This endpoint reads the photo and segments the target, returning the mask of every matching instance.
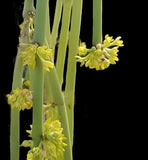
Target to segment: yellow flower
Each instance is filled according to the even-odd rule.
[[[20,112],[20,110],[29,109],[33,106],[33,100],[32,102],[33,97],[32,95],[32,91],[31,91],[28,89],[22,89],[16,88],[16,89],[11,92],[13,93],[7,94],[8,102],[8,104],[11,105],[12,108],[15,108],[19,110]]]
[[[45,46],[41,46],[43,47],[38,47],[37,50],[37,54],[39,57],[42,63],[45,70],[50,71],[49,69],[54,67],[53,63],[50,61],[50,57],[52,54],[52,49],[49,49]]]
[[[30,81],[29,80],[25,80],[23,83],[23,88],[29,89],[30,87]]]
[[[50,69],[54,67],[53,63],[49,60],[51,60],[50,56],[52,55],[52,50],[47,48],[46,46],[39,46],[30,44],[25,50],[20,52],[20,56],[23,60],[23,64],[26,65],[31,68],[34,69],[36,64],[36,56],[37,54],[40,59],[43,65],[43,68],[48,71],[50,71]]]
[[[78,48],[79,53],[76,57],[76,61],[81,63],[81,66],[85,65],[85,66],[90,68],[91,69],[95,68],[97,70],[103,70],[109,67],[111,63],[112,64],[116,64],[116,60],[117,61],[119,60],[117,56],[119,55],[117,54],[119,50],[117,49],[122,46],[123,46],[123,41],[119,39],[121,39],[121,37],[117,37],[114,41],[113,37],[109,37],[109,35],[106,35],[103,44],[97,44],[95,50],[93,46],[91,49],[87,49],[86,47],[87,46],[82,43],[84,45],[80,45],[79,50]]]
[[[63,132],[63,128],[61,128],[61,124],[59,120],[54,120],[54,121],[50,118],[49,118],[45,121],[43,129],[44,135],[43,144],[42,144],[44,147],[45,148],[46,156],[45,158],[50,159],[59,160],[63,160],[63,156],[64,148],[66,146],[68,146],[63,142],[66,138],[62,132]]]
[[[42,152],[40,148],[38,147],[33,147],[33,148],[29,150],[27,156],[27,160],[42,160]]]
[[[108,33],[105,37],[105,39],[103,43],[103,48],[105,48],[113,46],[119,46],[117,47],[121,46],[125,46],[123,44],[123,41],[119,39],[121,39],[120,35],[119,37],[117,37],[114,41],[113,37],[109,37]]]
[[[28,67],[34,69],[36,64],[35,56],[37,51],[37,45],[29,45],[25,50],[20,52],[20,56],[23,60],[23,65],[28,65]]]
[[[44,159],[51,160],[49,159],[56,160],[63,160],[64,147],[68,145],[67,144],[63,142],[66,138],[63,133],[63,129],[59,120],[54,120],[50,117],[44,122],[43,129],[43,133],[40,144],[39,144],[38,148],[44,153],[42,159]],[[26,147],[32,147],[33,141],[31,140],[26,140],[22,142],[21,146]],[[35,160],[31,157],[35,156],[35,152],[33,151],[36,150],[32,148],[28,153],[27,158],[27,160]],[[32,137],[32,130],[27,130],[27,133],[29,133],[29,137]],[[38,155],[37,153],[36,156]],[[32,126],[31,127],[32,129]]]
[[[119,51],[118,48],[119,47],[115,47],[111,49],[107,48],[105,48],[103,52],[104,52],[104,54],[108,59],[110,62],[110,64],[116,64],[115,60],[116,61],[119,61],[118,57],[116,56],[118,56],[117,52]]]
[[[85,56],[87,54],[87,50],[86,45],[85,43],[81,43],[79,48],[78,49],[79,55],[81,56]]]

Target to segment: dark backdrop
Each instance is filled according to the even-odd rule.
[[[138,100],[137,95],[138,93],[137,82],[135,82],[135,69],[138,73],[138,67],[134,67],[133,61],[136,51],[132,49],[135,45],[133,47],[133,41],[136,41],[136,36],[134,37],[132,24],[136,21],[135,8],[137,4],[128,3],[128,1],[110,0],[104,0],[103,5],[103,37],[107,34],[114,36],[114,37],[121,36],[124,42],[124,47],[120,48],[119,57],[120,61],[115,65],[111,65],[108,69],[101,71],[90,70],[84,67],[79,67],[78,63],[77,68],[75,107],[75,128],[74,147],[73,151],[74,155],[74,160],[113,159],[132,159],[133,156],[139,156],[137,141],[137,125],[139,126],[140,112],[138,115],[138,108],[135,104]],[[0,93],[1,109],[1,132],[3,135],[4,139],[0,140],[5,152],[5,159],[9,159],[9,132],[10,110],[7,104],[5,95],[11,91],[11,87],[13,71],[18,41],[19,29],[18,24],[22,23],[21,11],[22,13],[22,1],[18,0],[10,0],[0,7],[4,9],[1,14],[1,39],[2,37],[1,46],[1,89]],[[88,46],[91,47],[92,35],[92,0],[84,0],[81,32],[80,37],[82,41],[85,41]],[[26,128],[29,129],[29,125],[31,122],[31,112],[25,110],[21,115],[21,142],[28,136],[25,132]],[[27,150],[21,148],[21,160],[24,160]],[[54,1],[50,5],[54,7]],[[4,144],[5,141],[7,145]]]

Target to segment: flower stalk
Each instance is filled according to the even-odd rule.
[[[43,118],[42,108],[43,102],[43,87],[44,77],[43,66],[41,61],[38,55],[36,55],[36,65],[34,69],[33,71],[32,69],[32,82],[33,100],[33,121],[32,132],[33,146],[36,147],[39,145],[43,131],[42,132]],[[33,41],[38,44],[40,45],[44,45],[46,42],[45,36],[46,32],[46,25],[43,24],[46,24],[46,19],[48,8],[48,0],[43,0],[45,1],[39,0],[37,0],[36,12],[35,21],[34,29],[35,27]]]
[[[58,51],[57,55],[56,68],[59,81],[60,85],[62,85],[63,81],[63,77],[64,67],[66,52],[68,40],[69,32],[70,16],[71,14],[72,0],[64,0],[63,5],[63,14],[62,23],[60,36],[59,43]]]
[[[61,87],[59,83],[58,77],[56,71],[56,70],[54,67],[50,72],[46,72],[47,75],[46,76],[47,79],[46,79],[50,85],[51,92],[53,99],[54,105],[55,103],[58,107],[58,109],[59,111],[61,124],[63,128],[63,132],[66,137],[65,143],[66,141],[67,147],[65,149],[64,156],[64,160],[72,160],[72,147],[70,134],[68,118],[67,113],[66,107],[63,94],[61,90]]]
[[[20,135],[20,124],[19,119],[20,115],[19,110],[18,110],[15,108],[11,108],[11,112],[10,127],[10,156],[11,160],[19,160],[19,144],[20,142],[19,143]],[[23,67],[23,63],[21,59],[18,55],[17,56],[15,64],[14,72],[13,77],[12,90],[16,89],[17,88],[22,88],[22,77]],[[19,49],[18,51],[17,55],[18,53],[19,55]]]
[[[57,42],[58,33],[59,25],[61,17],[62,7],[62,0],[57,0],[56,5],[55,13],[54,17],[54,21],[51,35],[51,39],[50,46],[53,50],[54,53],[55,50],[55,46]]]
[[[75,0],[74,2],[73,0],[72,17],[71,24],[71,28],[69,38],[69,48],[68,59],[68,63],[66,75],[66,79],[65,96],[65,100],[67,111],[69,124],[71,139],[72,145],[73,143],[73,138],[74,120],[74,107],[75,89],[76,71],[76,62],[75,57],[77,54],[78,47],[79,41],[80,27],[81,23],[82,5],[82,0]]]
[[[93,34],[92,43],[94,46],[99,43],[102,43],[102,0],[93,0]]]

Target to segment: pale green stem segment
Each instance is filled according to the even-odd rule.
[[[42,134],[42,127],[43,121],[42,114],[43,98],[43,81],[44,83],[43,74],[43,67],[41,62],[39,58],[40,57],[36,57],[36,66],[34,70],[33,71],[32,85],[33,95],[33,117],[32,134],[32,138],[34,147],[37,147],[39,144],[41,140]]]
[[[33,41],[39,43],[40,47],[41,45],[45,45],[46,41],[45,34],[46,36],[47,30],[46,25],[49,21],[47,23],[47,12],[49,11],[49,7],[48,9],[49,5],[48,4],[49,0],[37,0],[36,11],[35,21],[34,28],[34,34]]]
[[[45,45],[47,45],[49,49],[50,47],[51,35],[50,31],[51,33],[50,28],[50,16],[49,12],[50,14],[49,7],[47,7],[47,10],[46,15],[47,13],[46,18],[46,26],[45,24],[46,28],[46,35],[45,33],[46,37],[46,41]]]
[[[19,126],[20,125],[19,120],[20,115],[19,111],[15,108],[11,109],[11,113],[10,130],[10,156],[11,160],[19,160],[19,148],[20,143]],[[19,56],[19,49],[18,52],[16,59],[14,71],[13,78],[12,90],[16,89],[17,88],[22,88],[22,80],[23,64],[22,60]]]
[[[57,39],[58,34],[58,30],[61,17],[62,7],[62,0],[57,0],[56,5],[55,13],[54,17],[54,21],[52,30],[51,39],[51,45],[49,46],[53,49],[53,53],[54,52]]]
[[[63,81],[63,75],[64,67],[66,52],[67,45],[68,41],[69,31],[70,18],[71,14],[72,0],[64,0],[64,6],[63,11],[62,24],[60,36],[59,42],[59,46],[57,56],[56,67],[57,73],[59,80],[60,86],[62,85]]]
[[[102,43],[102,0],[93,0],[93,42],[92,42],[94,46],[99,43]]]
[[[43,66],[38,56],[36,56],[36,66],[34,70],[32,72],[32,81],[33,99],[33,117],[32,134],[33,144],[35,147],[38,146],[41,140],[42,136],[42,132],[43,118],[42,114],[43,100],[44,75],[43,70]],[[48,2],[50,1],[46,0],[37,0],[36,13],[34,29],[34,34],[33,41],[39,44],[40,45],[44,45],[46,44],[46,40],[45,35],[47,32],[46,26],[47,20],[47,12],[49,11],[48,6],[49,8]]]
[[[64,160],[72,160],[72,150],[71,139],[69,130],[69,126],[67,114],[66,108],[64,100],[63,94],[61,90],[61,87],[59,83],[57,74],[55,68],[50,71],[51,72],[46,72],[46,79],[51,86],[50,85],[52,95],[53,97],[53,102],[58,105],[59,110],[61,125],[62,123],[63,132],[66,137],[66,141],[65,141],[67,145],[65,148],[64,156]]]
[[[74,0],[73,3],[72,15],[71,28],[70,33],[69,46],[68,63],[67,71],[66,76],[66,81],[65,96],[65,100],[67,109],[68,117],[70,132],[72,143],[73,145],[73,137],[74,119],[74,102],[75,88],[76,70],[76,61],[75,56],[77,55],[78,49],[79,38],[80,30],[81,21],[82,7],[82,0]]]
[[[12,109],[11,107],[11,113],[10,130],[10,159],[13,160],[19,160],[19,150],[20,144],[19,125],[20,125],[19,120],[20,115],[18,110],[14,108]],[[24,24],[20,35],[19,42],[20,44],[18,45],[21,45],[21,43],[29,43],[29,21],[28,21],[30,16],[32,16],[27,12],[31,12],[33,16],[35,11],[33,4],[33,0],[25,0],[23,12]],[[15,64],[13,76],[12,90],[13,90],[17,88],[22,88],[22,80],[23,66],[23,62],[21,58],[19,56],[20,51],[20,47],[19,46],[18,50]]]

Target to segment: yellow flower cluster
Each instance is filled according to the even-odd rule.
[[[62,132],[63,132],[63,127],[62,129],[61,124],[59,120],[52,120],[52,118],[48,118],[44,123],[43,128],[43,132],[42,139],[38,147],[36,147],[32,148],[32,140],[26,140],[22,142],[21,146],[25,147],[29,147],[31,148],[27,156],[27,160],[43,160],[41,159],[50,160],[63,160],[63,157],[64,147],[67,146],[66,143],[63,142],[66,138]],[[41,154],[44,156],[40,159],[34,159],[34,157],[40,157],[40,151],[45,154]],[[27,133],[29,133],[29,137],[32,137],[32,130],[27,130]],[[31,127],[32,129],[32,126]]]
[[[122,46],[123,46],[123,41],[119,39],[121,39],[121,37],[117,37],[114,41],[113,37],[111,37],[108,35],[106,35],[103,44],[97,44],[96,47],[92,47],[91,49],[87,49],[85,43],[82,43],[78,49],[78,53],[79,53],[76,57],[77,62],[80,62],[82,67],[84,64],[85,66],[90,68],[91,69],[95,68],[97,70],[103,70],[109,67],[111,63],[112,64],[116,64],[116,60],[117,62],[119,60],[117,56],[119,55],[117,53],[119,52],[118,48]]]
[[[36,56],[38,56],[42,63],[45,70],[50,71],[50,69],[54,67],[53,62],[52,64],[50,56],[52,55],[52,49],[48,49],[47,46],[41,46],[30,44],[25,50],[20,52],[20,56],[23,60],[23,64],[26,65],[31,68],[34,69],[36,64]]]
[[[33,147],[33,148],[29,150],[27,156],[27,160],[42,160],[42,153],[40,148],[38,147]]]
[[[48,118],[44,124],[43,130],[44,132],[43,142],[42,142],[45,149],[46,155],[45,159],[46,158],[48,160],[52,159],[55,160],[63,160],[63,156],[64,148],[66,145],[67,144],[63,142],[66,138],[62,132],[63,132],[63,128],[61,128],[61,124],[59,120],[54,120],[54,121],[50,118]]]
[[[29,109],[33,106],[33,98],[32,91],[31,91],[28,89],[21,89],[17,88],[14,90],[9,94],[7,94],[8,102],[9,106],[10,104],[12,108],[17,108],[20,112],[20,110]]]

